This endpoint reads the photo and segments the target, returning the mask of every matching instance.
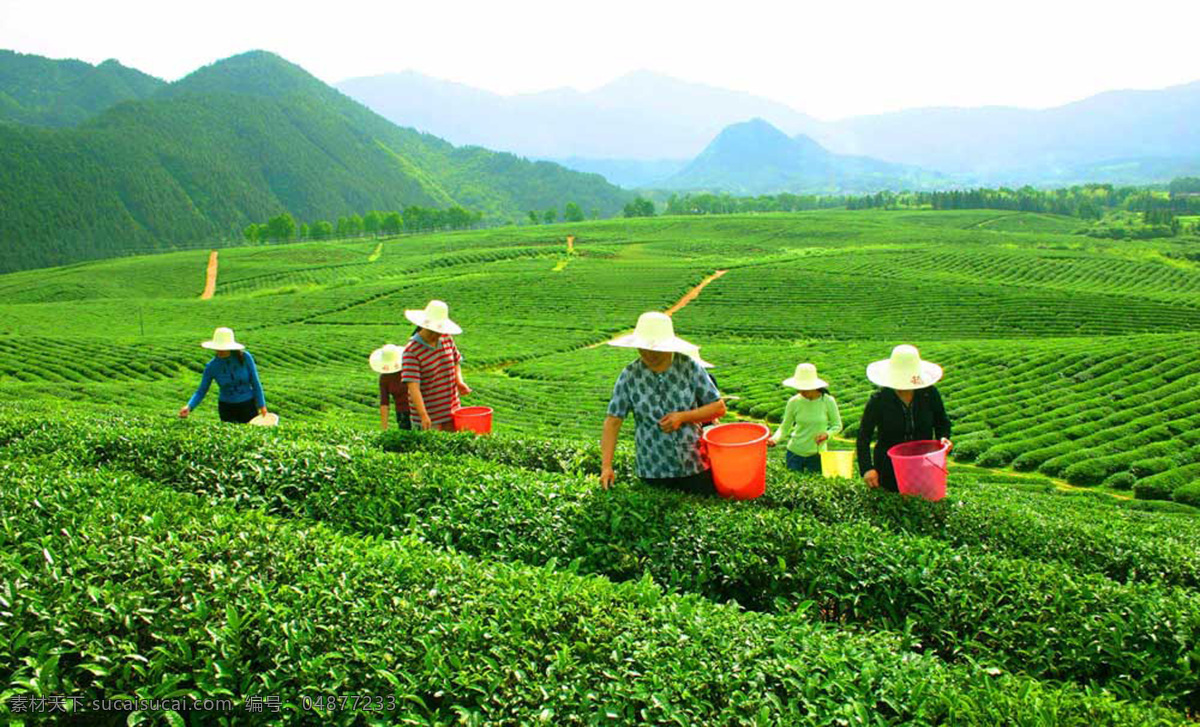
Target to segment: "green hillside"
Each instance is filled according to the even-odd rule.
[[[284,721],[313,721],[313,701],[331,691],[385,695],[384,721],[423,723],[943,724],[1184,725],[1200,711],[1200,281],[1200,238],[1117,242],[1062,233],[1059,217],[1016,212],[835,211],[778,214],[666,217],[416,235],[373,242],[345,241],[221,249],[215,297],[200,301],[208,251],[183,251],[0,275],[0,584],[2,598],[0,637],[0,679],[14,695],[33,694],[33,678],[63,693],[226,696],[242,711],[255,694],[284,693]],[[849,448],[867,395],[866,365],[906,341],[946,369],[941,384],[957,442],[945,500],[932,503],[868,489],[859,481],[790,474],[772,449],[766,495],[755,501],[706,500],[644,486],[633,477],[630,426],[623,433],[613,490],[598,489],[598,438],[614,379],[636,353],[602,345],[648,310],[665,310],[714,271],[727,271],[673,316],[678,334],[700,345],[736,417],[776,423],[791,392],[778,384],[803,360],[815,363],[838,400],[847,428],[834,447]],[[367,354],[412,332],[402,313],[436,297],[449,302],[473,403],[494,408],[493,437],[379,430],[378,389]],[[186,421],[177,415],[209,355],[197,345],[224,324],[255,354],[276,430],[219,425],[213,393]]]
[[[0,49],[0,122],[8,121],[20,124],[49,127],[63,127],[76,125],[122,101],[147,98],[166,85],[164,81],[124,66],[112,59],[95,66],[78,60],[57,60]]]
[[[372,209],[396,209],[408,205],[445,207],[454,204],[482,211],[490,222],[518,219],[529,209],[562,208],[569,200],[607,215],[618,211],[628,195],[600,178],[477,148],[456,148],[436,138],[394,126],[316,80],[301,69],[271,54],[254,52],[208,66],[166,88],[148,100],[123,103],[74,129],[49,130],[0,125],[0,237],[5,243],[0,270],[57,264],[136,251],[163,250],[204,240],[217,247],[239,239],[244,226],[286,211],[302,219],[331,219]]]

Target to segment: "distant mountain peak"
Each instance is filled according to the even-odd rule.
[[[660,184],[667,189],[721,191],[745,194],[758,194],[784,192],[829,193],[874,191],[882,188],[911,186],[921,171],[868,158],[835,155],[806,135],[791,137],[759,117],[725,127],[701,153],[683,169]]]

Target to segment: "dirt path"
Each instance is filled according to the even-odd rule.
[[[726,270],[717,270],[688,291],[673,305],[664,312],[670,316],[682,309],[697,298],[702,290],[713,281],[721,277],[729,271]],[[586,348],[591,349],[607,344],[607,340],[585,346]],[[630,331],[626,331],[608,340],[614,340]]]
[[[212,298],[215,292],[218,270],[218,252],[214,250],[210,252],[206,274],[206,282],[204,290],[201,296],[201,300],[207,300]]]
[[[686,306],[698,297],[701,291],[712,282],[726,274],[728,270],[717,270],[711,275],[692,288],[673,305],[664,312],[669,316],[671,316]]]

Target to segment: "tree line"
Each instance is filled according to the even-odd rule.
[[[298,223],[290,213],[282,213],[271,218],[264,223],[252,223],[243,229],[243,238],[249,242],[283,242],[295,240],[321,240],[339,238],[399,234],[403,232],[425,232],[466,229],[477,226],[482,221],[482,213],[457,206],[441,209],[411,205],[400,211],[370,211],[361,216],[357,214],[337,218],[336,223],[326,220],[317,220],[310,223]]]
[[[1166,191],[1137,187],[1116,187],[1110,184],[1090,184],[1050,190],[1042,190],[1027,186],[1016,189],[1002,187],[928,192],[886,191],[862,195],[800,195],[788,193],[740,197],[727,194],[670,194],[663,215],[694,215],[769,212],[791,212],[838,208],[853,210],[880,209],[918,209],[951,210],[989,209],[1053,214],[1072,217],[1091,223],[1086,234],[1110,237],[1164,237],[1187,232],[1200,235],[1200,221],[1188,226],[1178,218],[1200,215],[1200,178],[1180,178],[1173,181]],[[651,201],[639,198],[625,206],[625,217],[654,216],[655,208]]]

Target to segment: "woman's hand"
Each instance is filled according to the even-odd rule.
[[[872,468],[863,474],[863,479],[868,486],[872,488],[878,488],[880,485],[878,471]]]
[[[954,445],[952,441],[947,438],[940,438],[940,443],[948,448],[948,452],[953,450]]]
[[[772,438],[768,438],[767,441],[767,446],[770,447],[775,447],[778,443],[777,441]]]
[[[186,418],[190,415],[190,410],[188,406],[184,405],[179,411],[178,416],[181,418]]]
[[[829,435],[826,433],[821,433],[815,436],[815,441],[818,445],[824,443],[829,439]]]
[[[430,417],[427,413],[421,413],[421,426],[422,430],[429,430],[433,428],[433,423]]]
[[[670,433],[675,431],[688,422],[683,412],[670,412],[660,419],[658,423],[663,432]]]
[[[268,411],[267,407],[263,406],[258,409],[258,412],[260,416],[266,417],[268,413]]]
[[[615,481],[615,473],[611,465],[604,465],[600,475],[600,483],[602,488],[606,490],[610,488]]]
[[[463,381],[457,381],[457,387],[460,397],[464,397],[472,393],[472,389]]]

